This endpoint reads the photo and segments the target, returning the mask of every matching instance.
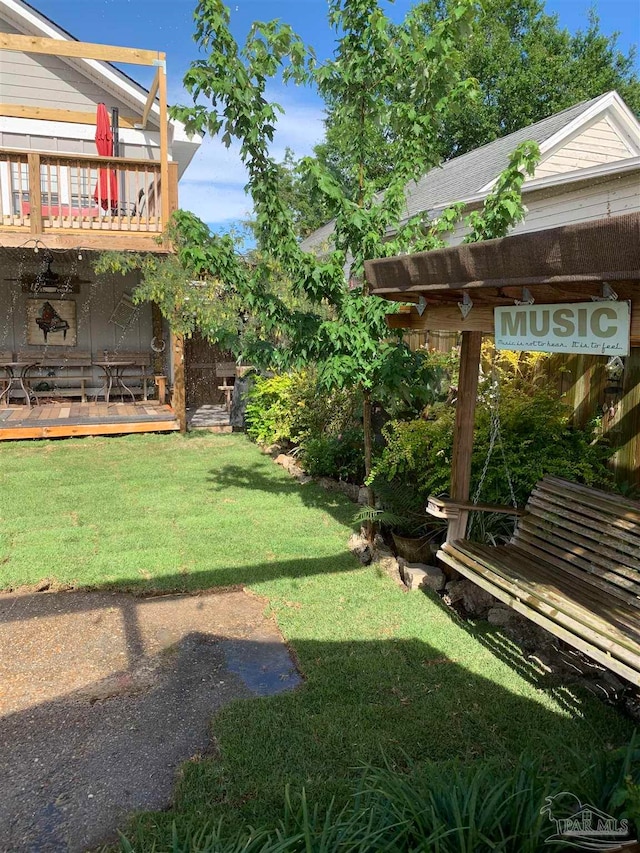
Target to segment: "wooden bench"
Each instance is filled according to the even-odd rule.
[[[80,351],[75,348],[48,348],[44,350],[22,350],[17,352],[17,362],[30,362],[34,365],[25,375],[25,383],[28,387],[30,396],[36,399],[43,397],[79,397],[83,403],[87,401],[86,389],[92,378],[90,352]]]
[[[223,384],[218,386],[218,390],[224,391],[225,397],[225,403],[227,412],[231,412],[231,404],[234,387],[234,383],[229,384],[227,380],[233,378],[235,381],[236,375],[237,367],[235,362],[221,362],[216,365],[216,377],[223,380]]]
[[[507,545],[492,546],[463,539],[446,542],[437,554],[439,559],[520,613],[602,665],[636,685],[640,685],[640,503],[548,475],[538,483],[517,523],[513,537]],[[438,498],[430,498],[428,512],[441,518],[475,508]],[[487,506],[480,510],[493,511],[493,507]]]

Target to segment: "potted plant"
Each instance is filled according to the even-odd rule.
[[[381,480],[374,483],[374,489],[378,497],[378,505],[374,508],[366,506],[361,508],[356,517],[357,522],[374,522],[385,532],[389,533],[393,541],[397,554],[410,562],[430,563],[435,560],[435,556],[446,535],[446,523],[429,516],[425,510],[426,501],[413,489],[405,484]]]

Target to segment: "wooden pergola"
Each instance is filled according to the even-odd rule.
[[[462,336],[461,357],[449,499],[429,497],[428,512],[448,521],[447,540],[437,555],[444,567],[468,578],[508,606],[605,667],[640,687],[640,503],[550,476],[537,483],[524,511],[469,503],[474,422],[483,334],[504,334],[502,314],[508,314],[511,329],[538,315],[565,317],[564,312],[579,319],[567,334],[578,340],[566,345],[572,352],[584,342],[579,336],[593,334],[596,350],[604,354],[619,346],[626,357],[625,395],[630,401],[626,416],[632,437],[629,464],[636,478],[640,467],[640,214],[636,213],[555,229],[433,251],[365,262],[365,270],[371,294],[409,304],[387,318],[391,328],[458,331]],[[469,512],[497,510],[519,516],[513,536],[505,545],[490,545],[465,539]],[[603,328],[584,318],[596,316],[625,319]],[[623,342],[608,346],[600,341],[613,329]],[[531,339],[519,331],[518,349],[526,349]],[[529,348],[548,351],[550,337]],[[494,328],[495,308],[511,306],[500,312],[499,328]],[[561,318],[546,326],[564,332]]]
[[[631,352],[627,372],[640,389],[640,344],[640,212],[585,223],[409,255],[365,261],[365,272],[371,294],[403,303],[415,303],[387,316],[389,328],[459,331],[462,339],[457,412],[450,489],[451,499],[464,503],[469,500],[474,422],[482,337],[494,334],[494,307],[522,302],[530,294],[538,304],[591,302],[593,297],[600,297],[606,284],[620,299],[631,302]],[[461,513],[458,526],[449,535],[456,537],[464,535],[468,513]],[[637,464],[640,464],[640,411],[636,411],[637,429]],[[635,408],[640,410],[640,397]]]

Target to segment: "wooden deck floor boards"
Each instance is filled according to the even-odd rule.
[[[130,403],[73,403],[69,404],[51,403],[28,408],[24,405],[0,408],[0,441],[7,440],[88,435],[98,435],[177,430],[179,426],[172,409],[167,405],[162,405],[147,401],[144,405]]]

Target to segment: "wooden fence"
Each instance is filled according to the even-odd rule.
[[[577,355],[554,355],[547,363],[547,381],[555,386],[565,401],[573,409],[573,421],[576,426],[583,426],[596,416],[601,417],[601,429],[615,449],[611,462],[617,481],[628,486],[640,487],[640,348],[632,346],[629,356],[624,359],[624,372],[619,383],[610,379],[605,368],[607,361],[605,357]],[[413,351],[423,348],[442,353],[448,352],[458,344],[458,335],[454,332],[437,332],[408,331],[403,338]]]

